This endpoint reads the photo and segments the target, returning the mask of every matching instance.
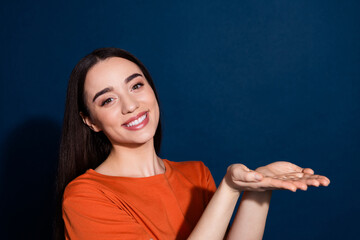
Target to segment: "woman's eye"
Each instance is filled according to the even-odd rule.
[[[145,84],[142,83],[138,83],[136,84],[131,88],[134,90],[138,89],[139,88]]]
[[[113,101],[113,98],[110,98],[106,99],[106,100],[102,102],[101,106],[103,106]]]

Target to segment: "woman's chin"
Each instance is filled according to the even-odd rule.
[[[141,147],[148,144],[153,144],[153,136],[149,137],[144,136],[142,137],[141,138],[140,136],[135,139],[133,139],[130,141],[125,141],[127,142],[121,141],[112,141],[112,145],[125,147],[132,148],[136,148]]]

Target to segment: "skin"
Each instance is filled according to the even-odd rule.
[[[106,175],[134,177],[143,177],[150,176],[164,172],[164,166],[161,160],[156,155],[153,142],[153,138],[159,121],[159,108],[153,91],[144,76],[142,72],[137,65],[125,59],[113,57],[105,60],[98,63],[90,69],[86,77],[84,87],[86,103],[91,116],[85,116],[80,113],[85,123],[96,132],[103,131],[112,144],[113,148],[109,156],[95,171]],[[130,131],[121,126],[131,118],[144,111],[148,111],[149,122],[142,130]],[[110,88],[111,90],[99,96],[93,101],[95,95],[106,88]],[[134,74],[141,74],[128,82],[124,80]]]
[[[125,59],[113,57],[98,63],[90,69],[86,77],[84,86],[86,102],[91,116],[80,113],[84,122],[95,132],[103,131],[110,141],[113,147],[109,156],[95,171],[105,175],[133,177],[146,177],[164,173],[165,169],[162,161],[155,152],[153,139],[159,119],[159,108],[153,91],[137,65]],[[262,239],[272,191],[280,189],[294,191],[298,189],[305,190],[310,186],[327,186],[330,182],[328,178],[320,175],[315,175],[312,169],[300,167],[288,162],[276,162],[259,168],[254,171],[249,169],[244,164],[234,164],[228,167],[227,171],[221,183],[189,238],[190,239],[223,239],[231,217],[241,192],[244,192],[232,226],[226,238],[231,239]],[[149,122],[142,130],[130,131],[121,126],[130,118],[144,111],[148,111]],[[94,97],[105,88],[111,89],[99,96],[94,101]],[[124,80],[134,74],[140,74],[128,82]]]
[[[271,197],[272,190],[280,189],[289,190],[294,192],[299,189],[306,191],[309,186],[327,186],[331,183],[329,179],[320,175],[314,175],[314,171],[309,168],[302,168],[294,164],[287,162],[275,162],[263,167],[259,167],[254,171],[249,170],[245,165],[233,165],[229,167],[228,171],[230,178],[228,181],[235,188],[245,192],[242,198],[232,226],[226,239],[262,239]],[[255,176],[259,174],[260,178],[256,180]]]
[[[225,235],[226,229],[241,192],[244,191],[237,213],[226,239],[262,239],[263,235],[272,192],[271,190],[276,190],[281,189],[286,190],[290,190],[294,192],[298,189],[305,190],[310,186],[328,186],[330,182],[328,178],[320,175],[314,175],[312,169],[306,168],[304,169],[288,162],[275,162],[252,171],[242,164],[234,164],[229,166],[226,174],[198,223],[188,239],[223,239]]]

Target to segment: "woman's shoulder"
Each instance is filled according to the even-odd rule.
[[[165,159],[164,159],[172,168],[180,170],[193,170],[208,169],[202,161],[182,161],[178,162],[172,161]]]
[[[176,162],[170,161],[165,159],[164,161],[169,165],[171,169],[171,173],[169,173],[169,179],[175,179],[178,181],[182,181],[182,183],[187,182],[191,183],[192,185],[200,187],[202,189],[206,189],[213,193],[217,189],[211,173],[207,166],[201,161],[188,161]]]
[[[200,178],[200,179],[204,178],[208,178],[209,175],[211,175],[210,171],[206,165],[201,161],[185,161],[177,162],[171,161],[164,159],[168,164],[171,168],[172,173],[173,172],[177,172],[183,175],[193,179],[196,178]]]
[[[90,172],[88,169],[85,173],[77,177],[70,182],[65,188],[63,197],[64,199],[74,197],[80,197],[92,195],[96,194],[97,195],[103,191],[103,186]]]

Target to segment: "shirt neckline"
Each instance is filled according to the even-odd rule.
[[[169,164],[167,159],[162,159],[165,167],[165,169],[164,173],[157,174],[152,176],[144,177],[134,177],[118,176],[114,176],[102,174],[97,172],[93,169],[91,168],[86,171],[86,173],[92,175],[103,178],[116,180],[114,179],[116,179],[136,181],[137,180],[147,180],[160,178],[167,177],[171,174],[171,167]]]

